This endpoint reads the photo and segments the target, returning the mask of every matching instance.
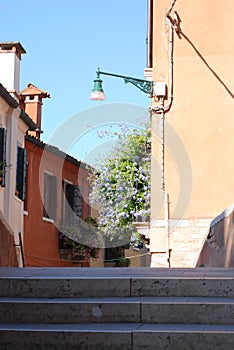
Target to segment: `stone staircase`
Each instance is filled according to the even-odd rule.
[[[137,268],[108,268],[104,269],[86,268],[28,268],[24,269],[10,268],[0,268],[0,350],[17,350],[22,349],[29,350],[67,350],[72,349],[123,350],[142,349],[165,350],[210,350],[234,350],[234,269],[171,269]]]

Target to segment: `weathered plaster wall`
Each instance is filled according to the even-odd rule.
[[[209,233],[205,242],[197,263],[197,267],[234,267],[234,204],[211,222]]]
[[[14,245],[14,234],[13,232],[7,223],[1,211],[0,212],[0,266],[3,267],[17,267],[18,265],[15,246]]]

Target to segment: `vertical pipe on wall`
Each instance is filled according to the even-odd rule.
[[[153,66],[153,0],[148,0],[148,28],[147,47],[147,66],[148,68],[152,68]]]
[[[165,224],[166,242],[166,257],[168,265],[169,268],[170,266],[170,254],[169,245],[170,227],[169,225],[170,221],[169,202],[169,195],[165,190],[164,195],[164,206],[165,214]]]

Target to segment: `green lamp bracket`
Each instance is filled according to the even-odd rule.
[[[146,80],[142,79],[135,78],[127,76],[100,71],[99,67],[97,71],[96,71],[98,80],[100,77],[100,75],[106,75],[115,77],[122,78],[126,84],[129,83],[135,86],[143,92],[148,94],[151,97],[153,97],[153,81]]]

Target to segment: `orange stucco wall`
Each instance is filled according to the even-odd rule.
[[[172,19],[174,11],[178,13],[180,20],[180,33],[174,32],[173,69],[174,67],[173,82],[174,97],[171,109],[166,115],[166,119],[180,138],[186,149],[191,164],[192,174],[192,186],[186,190],[192,194],[187,208],[182,217],[189,218],[199,217],[212,218],[216,216],[233,202],[234,190],[234,164],[233,160],[234,144],[234,51],[233,38],[234,34],[233,19],[234,4],[233,0],[178,0],[171,14]],[[154,0],[153,15],[153,76],[155,81],[164,81],[169,86],[169,34],[165,13],[171,4],[172,0]],[[177,213],[173,213],[178,197],[179,190],[187,185],[186,175],[181,180],[178,175],[178,167],[185,167],[189,164],[175,162],[170,151],[165,154],[166,188],[170,196],[171,216],[178,219]],[[157,206],[158,197],[154,195],[157,187],[154,182],[159,179],[158,173],[161,161],[160,156],[160,144],[156,140],[153,145],[153,153],[158,162],[154,169],[152,181],[152,217],[157,218],[159,210]],[[170,131],[166,126],[165,135],[165,145],[169,144]],[[153,128],[157,127],[157,115],[153,114],[152,119]]]
[[[25,205],[24,226],[24,250],[26,266],[74,266],[73,264],[60,259],[58,247],[58,229],[61,221],[62,209],[62,180],[65,179],[76,185],[83,186],[83,207],[82,212],[83,218],[89,216],[88,197],[88,192],[87,171],[72,163],[40,147],[33,143],[26,140],[27,158],[27,192]],[[57,191],[57,213],[55,223],[43,220],[43,201],[41,195],[40,182],[43,178],[44,171],[48,171],[57,177],[58,190]]]

